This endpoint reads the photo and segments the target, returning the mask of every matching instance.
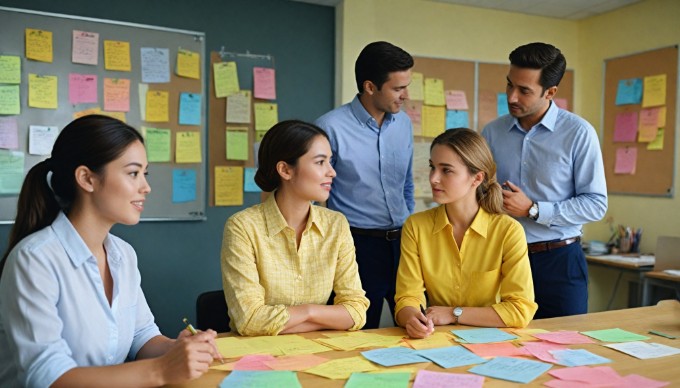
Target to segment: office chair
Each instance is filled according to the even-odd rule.
[[[223,290],[203,292],[198,297],[196,303],[196,329],[203,330],[212,329],[219,333],[228,332],[230,331],[228,311]]]

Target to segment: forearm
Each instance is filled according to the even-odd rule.
[[[162,371],[162,367],[158,359],[149,359],[121,364],[101,367],[79,367],[71,369],[56,380],[52,387],[56,388],[63,387],[75,388],[80,387],[96,388],[99,387],[106,388],[114,386],[117,387],[149,387],[160,386],[166,384]]]
[[[418,310],[413,307],[409,306],[407,306],[398,311],[396,318],[397,326],[404,327],[406,323],[410,318],[418,313]]]
[[[312,328],[310,331],[324,329],[347,330],[353,326],[354,322],[346,308],[341,305],[335,305],[329,306],[325,305],[305,304],[307,305],[289,306],[288,311],[290,318],[284,327],[281,333],[302,332],[301,328]]]
[[[136,359],[140,360],[158,357],[164,354],[175,344],[175,340],[169,338],[164,336],[156,336],[148,341],[144,346],[142,346],[137,354]]]
[[[487,327],[506,327],[506,325],[496,311],[491,307],[463,307],[464,313],[459,317],[458,322],[460,324],[472,326]]]

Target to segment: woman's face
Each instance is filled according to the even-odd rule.
[[[443,204],[464,201],[469,201],[476,202],[476,189],[481,181],[479,176],[483,173],[472,175],[458,154],[454,152],[452,148],[446,145],[441,145],[437,144],[431,149],[430,170],[430,183],[432,188],[433,198],[436,203]]]
[[[327,201],[331,188],[332,180],[336,176],[336,172],[330,164],[331,156],[331,151],[329,142],[324,136],[318,135],[313,138],[307,152],[298,159],[296,166],[292,168],[291,178],[288,185],[292,192],[304,200],[317,201]]]
[[[106,165],[101,174],[95,176],[92,195],[92,201],[96,211],[100,217],[112,224],[118,223],[128,225],[132,225],[138,223],[144,207],[145,197],[151,190],[146,178],[148,163],[144,145],[138,140],[129,145],[125,151],[116,159]]]

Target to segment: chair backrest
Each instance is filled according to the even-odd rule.
[[[196,329],[203,330],[212,329],[219,333],[228,332],[230,331],[228,311],[226,302],[223,290],[218,290],[201,293],[198,297],[196,303]]]
[[[659,236],[657,240],[657,245],[656,247],[654,271],[662,271],[668,269],[680,269],[680,237],[672,236]]]

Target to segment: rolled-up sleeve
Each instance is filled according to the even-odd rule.
[[[366,312],[370,302],[365,295],[358,272],[358,266],[356,260],[355,249],[350,231],[348,222],[343,218],[341,227],[340,242],[338,254],[339,255],[334,280],[334,289],[335,295],[334,304],[344,306],[354,321],[354,325],[348,330],[359,330],[364,326],[366,319]]]
[[[254,246],[242,221],[233,216],[227,220],[224,230],[221,254],[221,260],[223,287],[232,327],[241,335],[247,336],[268,335],[278,335],[290,318],[286,305],[277,305],[271,306],[265,304],[265,289],[260,283]]]

